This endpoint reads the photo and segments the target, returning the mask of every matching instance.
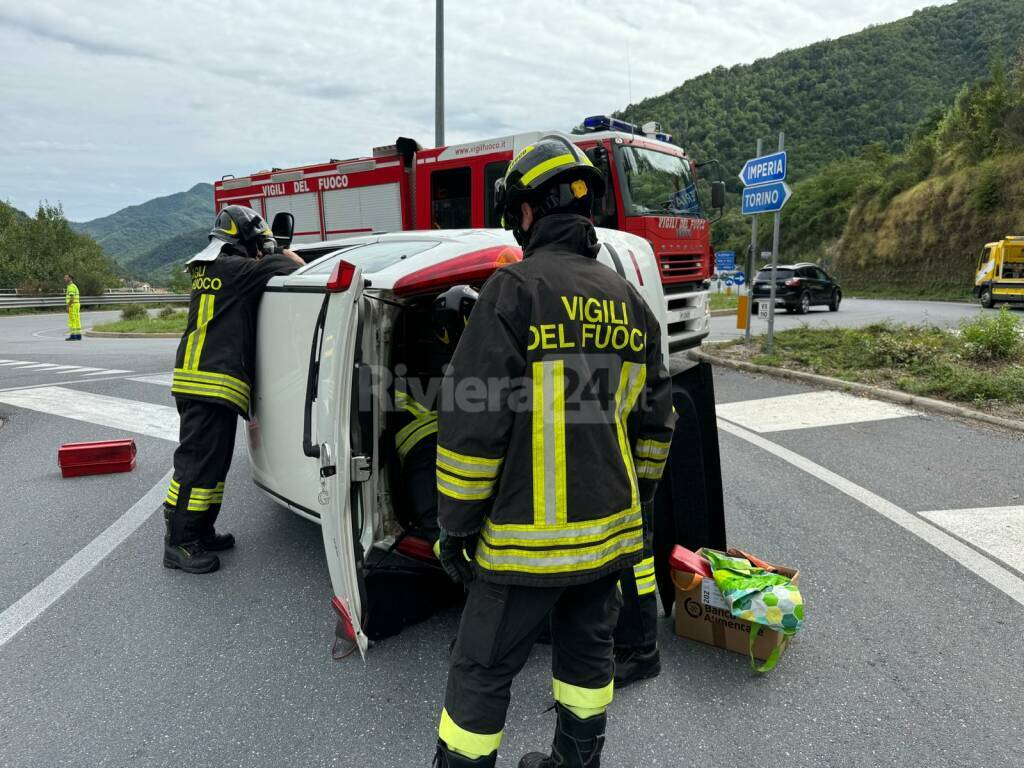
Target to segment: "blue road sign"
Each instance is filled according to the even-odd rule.
[[[717,272],[727,272],[735,270],[736,266],[736,253],[732,251],[720,251],[715,253],[715,267]]]
[[[750,186],[785,180],[787,175],[788,157],[785,151],[747,160],[739,176],[745,186]]]
[[[778,212],[783,208],[793,193],[785,182],[775,182],[768,184],[763,184],[744,188],[742,195],[742,207],[741,211],[743,215],[751,215]]]
[[[745,282],[745,274],[742,272],[736,272],[732,277],[732,279],[736,285],[742,286]]]
[[[730,277],[725,280],[724,283],[726,287],[733,287],[735,284],[734,280]]]

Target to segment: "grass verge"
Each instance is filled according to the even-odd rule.
[[[94,326],[92,330],[102,332],[135,333],[181,333],[185,330],[187,319],[187,311],[177,311],[173,315],[162,317],[150,317],[119,321]]]
[[[758,364],[809,372],[849,381],[870,384],[918,395],[954,402],[1008,418],[1024,419],[1024,325],[1007,311],[995,317],[983,317],[964,325],[956,332],[929,326],[911,326],[886,323],[859,328],[799,328],[776,333],[774,354],[765,354],[762,340],[757,340],[748,349],[739,341],[717,347],[713,353]]]
[[[738,302],[738,297],[735,295],[729,295],[721,293],[712,293],[710,296],[710,310],[731,309],[736,309]]]

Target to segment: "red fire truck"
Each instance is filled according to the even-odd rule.
[[[482,228],[500,226],[493,211],[494,184],[517,152],[546,133],[532,132],[445,147],[424,149],[412,139],[400,138],[392,145],[374,148],[372,156],[254,173],[244,177],[228,176],[215,183],[216,210],[230,204],[249,205],[270,221],[280,211],[289,211],[295,218],[295,243],[327,242],[364,234],[405,230]],[[580,145],[605,176],[608,190],[595,213],[595,225],[629,232],[649,240],[657,259],[670,313],[670,327],[679,325],[681,344],[673,344],[673,350],[696,343],[707,332],[694,334],[693,321],[707,315],[705,284],[715,270],[707,209],[720,211],[724,204],[724,185],[718,180],[707,185],[711,198],[706,207],[698,191],[698,166],[653,122],[640,127],[614,118],[595,116],[584,120],[584,133],[566,137]],[[682,334],[682,324],[687,323],[689,333]]]

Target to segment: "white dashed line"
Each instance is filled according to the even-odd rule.
[[[169,471],[149,492],[111,525],[32,590],[0,614],[0,649],[10,640],[79,582],[148,519],[159,507],[173,472]]]
[[[131,373],[132,371],[128,370],[112,369],[103,369],[105,370],[100,370],[93,373],[87,373],[83,375],[87,377],[103,375],[110,375]]]
[[[907,511],[872,492],[796,453],[747,430],[719,418],[718,425],[720,429],[766,451],[832,487],[883,516],[931,545],[1004,593],[1024,607],[1024,580],[953,536],[925,520]]]

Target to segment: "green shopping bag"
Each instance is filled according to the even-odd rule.
[[[803,626],[804,608],[801,593],[789,577],[754,566],[745,558],[731,556],[705,547],[700,552],[710,563],[714,580],[728,605],[732,616],[751,622],[749,646],[752,668],[758,672],[768,672],[776,665],[782,649],[781,644],[773,650],[762,666],[758,666],[754,654],[754,645],[762,627],[769,627],[791,637]]]

